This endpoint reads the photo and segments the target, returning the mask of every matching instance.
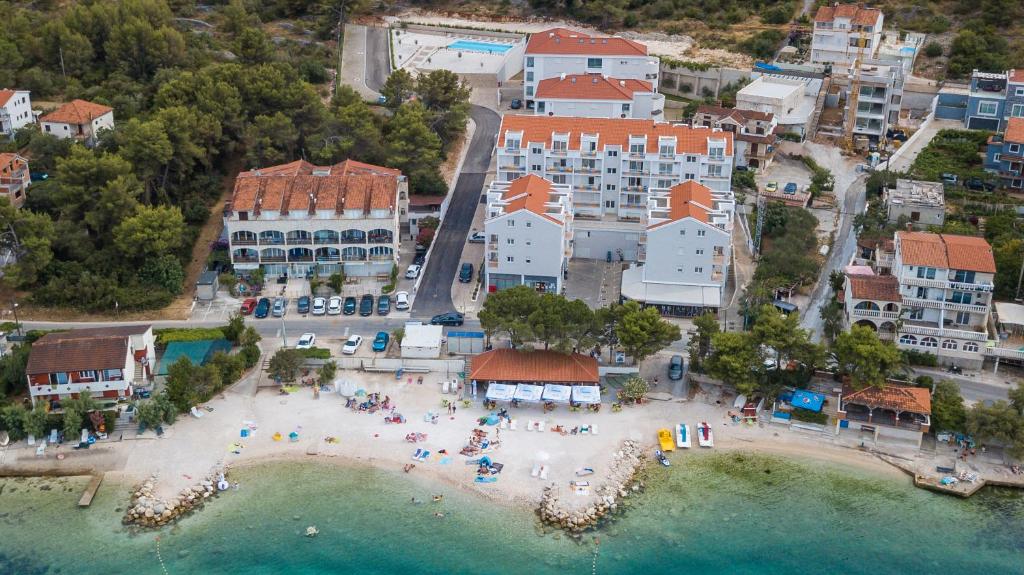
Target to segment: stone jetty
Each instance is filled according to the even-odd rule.
[[[558,488],[553,485],[545,487],[538,512],[542,524],[562,529],[576,538],[586,531],[597,527],[603,519],[607,518],[618,509],[622,499],[642,489],[644,484],[636,477],[646,462],[642,447],[635,441],[627,440],[615,455],[608,476],[608,481],[595,489],[596,495],[587,505],[566,505],[560,498]]]
[[[217,483],[222,472],[226,475],[226,470],[216,470],[193,485],[184,489],[175,497],[167,499],[158,498],[152,493],[157,480],[156,476],[151,476],[133,491],[128,508],[122,519],[122,524],[151,528],[160,528],[201,507],[218,494]]]

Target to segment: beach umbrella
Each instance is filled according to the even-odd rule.
[[[364,389],[360,388],[361,389],[356,390],[355,395],[359,397],[366,396],[366,392]]]

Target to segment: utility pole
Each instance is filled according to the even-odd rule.
[[[13,297],[11,301],[12,303],[12,310],[14,317],[17,331],[19,336],[23,336],[23,332],[22,327],[18,319],[17,314],[17,310],[18,304]]]

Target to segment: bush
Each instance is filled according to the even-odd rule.
[[[933,367],[937,365],[937,356],[926,352],[921,352],[913,350],[902,350],[905,363],[914,366],[918,366]]]
[[[937,42],[932,41],[928,43],[925,47],[924,52],[927,57],[932,58],[936,58],[942,55],[944,51],[942,45]]]
[[[756,58],[769,59],[773,56],[785,37],[785,33],[778,30],[764,30],[739,43],[738,47],[740,51],[750,55]]]
[[[154,330],[157,346],[164,346],[172,342],[185,342],[209,340],[224,339],[228,339],[225,334],[222,328],[163,328]]]
[[[117,411],[112,410],[108,410],[102,412],[104,419],[104,424],[106,433],[112,433],[116,424],[117,418]]]
[[[638,376],[634,376],[627,380],[622,389],[618,393],[618,401],[630,401],[639,403],[649,391],[649,385],[646,380]]]
[[[242,347],[239,354],[243,359],[243,363],[247,369],[255,366],[260,359],[261,353],[257,344],[247,344]]]
[[[331,358],[331,354],[330,350],[324,348],[312,347],[312,348],[296,350],[303,358],[310,359],[319,359],[326,360]]]
[[[804,422],[825,425],[828,423],[829,417],[826,413],[820,412],[815,412],[800,408],[794,408],[791,413],[793,419]]]

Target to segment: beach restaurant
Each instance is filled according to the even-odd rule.
[[[486,385],[486,399],[493,401],[512,401],[526,403],[575,403],[600,404],[599,373],[596,358],[577,353],[567,354],[541,350],[523,351],[508,349],[496,349],[478,355],[472,358],[468,374],[473,386]]]

